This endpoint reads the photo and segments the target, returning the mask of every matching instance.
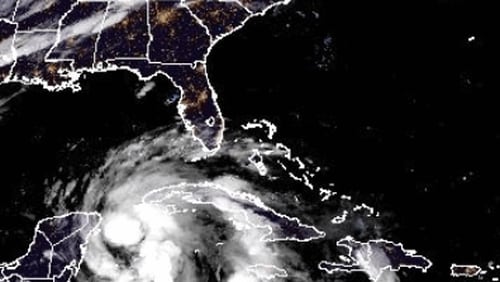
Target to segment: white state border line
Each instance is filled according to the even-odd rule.
[[[146,56],[148,61],[149,61],[150,55],[150,51],[151,43],[153,42],[153,38],[151,25],[150,10],[151,9],[150,4],[150,0],[146,0],[146,10],[147,8],[146,15],[146,19],[148,35],[149,38],[147,43],[146,46]]]
[[[84,72],[94,73],[97,72],[105,72],[120,69],[128,70],[137,75],[140,81],[146,81],[159,74],[162,74],[172,81],[175,87],[179,90],[181,95],[177,107],[178,112],[187,130],[191,131],[192,137],[201,144],[205,152],[214,153],[219,150],[222,142],[225,128],[225,122],[219,105],[217,101],[218,96],[210,81],[207,71],[206,63],[209,55],[218,42],[241,29],[247,22],[255,17],[264,16],[270,10],[278,6],[290,4],[292,0],[277,1],[259,12],[251,12],[244,21],[242,21],[239,25],[229,32],[223,34],[212,40],[204,55],[202,60],[196,60],[190,64],[193,68],[200,63],[204,66],[204,75],[209,88],[215,109],[217,118],[221,118],[221,126],[219,135],[215,141],[217,145],[212,149],[208,148],[201,138],[196,135],[194,129],[195,125],[188,121],[185,115],[186,106],[181,104],[182,99],[184,96],[184,89],[173,80],[171,76],[162,71],[157,71],[152,75],[145,77],[141,74],[140,70],[129,67],[125,67],[107,66],[103,68],[101,63],[96,63],[96,58],[98,46],[110,6],[110,0],[107,0],[107,6],[101,22],[101,26],[94,46],[93,63],[91,68],[83,68],[76,70],[69,70],[65,76],[70,80],[62,82],[61,85],[49,86],[47,81],[39,78],[34,78],[27,80],[12,77],[12,71],[17,62],[17,53],[14,53],[15,61],[12,67],[10,77],[3,82],[19,82],[26,85],[37,84],[50,91],[58,91],[70,88],[75,92],[81,90],[80,86],[76,83]],[[204,28],[208,35],[212,38],[205,25],[196,17],[193,18]],[[192,15],[191,9],[181,0],[180,4],[187,7],[188,12]],[[149,50],[147,50],[148,60],[151,64],[149,57]],[[149,8],[149,0],[146,0],[147,7]],[[79,0],[75,3],[88,2]],[[241,2],[237,1],[230,2],[236,2],[243,6]],[[56,36],[56,41],[55,45],[59,43]],[[73,68],[74,60],[70,66]],[[57,60],[51,60],[51,62],[57,62]],[[98,1],[87,1],[90,2],[100,2]],[[57,34],[60,34],[60,28]],[[17,7],[14,16],[17,11]],[[12,46],[14,47],[14,41]]]
[[[144,57],[116,57],[105,59],[104,60],[105,63],[109,60],[115,60],[125,58],[149,59],[149,46],[152,36],[150,32],[149,13],[149,0],[140,0],[145,2],[144,4],[139,6],[137,10],[144,9],[145,14],[146,28],[148,35],[148,41],[144,47],[145,48]],[[96,63],[96,57],[98,50],[98,44],[100,41],[102,32],[105,30],[104,25],[108,17],[110,4],[114,2],[118,2],[118,0],[109,0],[101,2],[107,2],[108,4],[106,11],[103,17],[103,21],[101,22],[101,26],[98,37],[96,40],[96,43],[94,47],[94,58],[93,62],[94,68]],[[130,14],[125,15],[120,21],[120,22],[130,16]],[[99,3],[98,1],[86,1],[89,2],[94,2]],[[115,24],[116,26],[119,22]],[[86,2],[81,2],[84,3]]]
[[[59,26],[58,24],[58,29],[42,29],[36,28],[25,30],[19,30],[16,32],[22,33],[49,32],[56,32],[59,30]],[[21,0],[16,0],[16,3],[15,8],[13,14],[11,18],[12,21],[17,23],[15,18],[16,18],[19,5],[20,1],[23,1]],[[70,5],[70,11],[72,10],[74,4],[75,4],[81,1],[82,0],[72,0],[70,1],[75,1],[74,3]],[[98,0],[96,1],[105,2],[110,1],[112,0]],[[66,13],[70,12],[68,10],[67,12],[63,13],[64,14],[60,17],[64,17]]]
[[[15,276],[21,280],[26,279],[37,280],[46,280],[51,279],[50,275],[52,275],[52,271],[51,267],[53,254],[55,245],[50,241],[45,233],[39,229],[42,223],[54,219],[62,219],[69,216],[78,215],[85,215],[87,222],[81,227],[77,229],[77,231],[72,232],[71,235],[64,237],[65,239],[58,241],[58,243],[62,242],[68,238],[72,235],[76,234],[76,232],[80,232],[83,228],[87,227],[90,222],[90,216],[97,216],[99,219],[98,223],[90,230],[86,237],[86,244],[88,241],[88,237],[92,235],[96,230],[102,221],[102,217],[99,213],[95,212],[72,212],[61,215],[55,216],[45,218],[38,221],[35,227],[34,234],[32,240],[29,245],[27,252],[23,255],[17,258],[12,262],[0,264],[0,272],[3,276],[0,281],[9,280]],[[36,241],[37,234],[41,234],[46,241],[51,245],[51,256],[49,266],[48,277],[23,277],[16,273],[7,276],[4,274],[4,270],[11,270],[15,269],[20,266],[20,260],[28,256],[31,251],[31,248],[35,245]],[[75,272],[77,273],[84,258],[86,248],[82,247],[80,243],[80,246],[82,253],[80,261],[76,267]],[[74,259],[71,263],[71,265],[74,265]]]
[[[0,21],[3,20],[10,21],[8,22],[13,22],[14,18],[13,20],[13,15],[16,9],[16,7],[18,4],[17,2],[20,0],[16,0],[16,1],[12,3],[15,5],[11,6],[12,8],[11,12],[9,13],[11,14],[10,17],[0,17]],[[8,16],[8,14],[5,14],[5,16]]]
[[[60,44],[61,40],[61,36],[63,24],[63,22],[70,13],[74,10],[76,6],[80,4],[80,2],[79,1],[75,1],[71,6],[69,10],[64,13],[61,17],[58,22],[58,27],[57,31],[56,40],[55,42],[46,54],[44,58],[45,62],[52,62],[54,63],[67,61],[71,62],[71,66],[73,70],[73,64],[74,60],[72,59],[49,59],[49,57],[52,53],[57,47]]]
[[[210,45],[214,44],[213,43],[213,38],[208,27],[203,22],[190,8],[186,0],[180,0],[179,6],[185,8],[188,12],[196,21],[201,27],[205,29],[205,34],[209,37],[210,41]]]
[[[204,28],[208,37],[211,38],[210,45],[204,55],[202,60],[195,60],[194,62],[186,63],[179,63],[157,62],[151,61],[149,57],[149,47],[153,39],[151,32],[151,26],[149,20],[147,24],[149,28],[148,32],[151,40],[147,44],[147,61],[151,64],[158,63],[164,65],[190,65],[194,67],[199,63],[206,65],[207,58],[210,54],[213,47],[221,40],[242,28],[246,23],[248,21],[255,17],[264,16],[268,10],[280,5],[285,5],[290,4],[291,0],[278,1],[270,5],[265,9],[260,12],[252,12],[245,7],[240,1],[234,0],[221,1],[219,2],[237,3],[246,10],[249,14],[246,19],[232,30],[218,36],[214,40],[207,27],[201,19],[196,16],[189,7],[185,0],[180,0],[179,4],[189,12],[200,26]],[[73,71],[82,74],[84,71],[91,72],[97,68],[101,71],[107,71],[107,68],[99,68],[96,64],[96,54],[98,50],[98,44],[100,40],[101,34],[104,28],[104,24],[109,12],[110,4],[113,0],[78,0],[72,4],[69,10],[65,12],[59,21],[59,25],[58,29],[36,30],[30,30],[26,31],[16,30],[16,32],[22,33],[49,32],[57,32],[57,37],[56,41],[52,46],[46,55],[46,62],[60,62],[69,61],[74,62],[74,59],[48,59],[48,54],[52,52],[62,40],[61,35],[62,22],[71,11],[80,3],[90,2],[107,3],[107,6],[100,25],[101,25],[94,47],[93,64],[92,68],[84,68]],[[148,11],[146,14],[146,18],[150,20],[149,6],[150,0],[144,0]],[[47,86],[48,90],[60,90],[60,87],[53,87]],[[109,60],[123,59],[121,58],[109,58]],[[14,18],[17,11],[17,5],[14,14]],[[144,80],[144,76],[140,76],[141,80]],[[135,58],[140,59],[142,58],[132,57],[130,59]],[[15,3],[18,5],[20,0]],[[215,91],[212,92],[216,95]]]
[[[159,61],[155,61],[150,58],[150,49],[151,45],[154,40],[154,37],[152,33],[151,26],[151,22],[150,18],[151,10],[149,6],[149,2],[155,0],[146,0],[148,3],[148,25],[149,31],[148,29],[150,41],[148,41],[147,46],[147,60],[149,64],[158,64],[165,65],[163,64],[176,65],[189,65],[194,69],[199,62],[206,64],[206,52],[202,55],[203,59],[201,60],[195,60],[191,62],[177,63],[171,63]],[[179,3],[172,3],[186,10],[191,17],[195,20],[197,24],[205,30],[205,35],[209,36],[209,46],[207,47],[207,51],[213,44],[213,38],[209,32],[208,27],[204,25],[202,21],[196,16],[188,6],[184,0],[179,0]]]
[[[96,58],[98,50],[98,45],[101,38],[101,35],[104,29],[104,25],[106,20],[108,16],[109,10],[111,5],[111,1],[107,1],[107,5],[101,22],[100,29],[95,41],[94,45],[94,49],[92,61],[92,67],[93,69],[96,68]]]
[[[18,23],[10,20],[5,19],[1,19],[1,21],[3,21],[9,24],[11,24],[15,25],[15,28],[14,33],[12,36],[12,41],[10,45],[11,53],[11,55],[14,61],[12,63],[9,70],[8,74],[4,79],[3,81],[0,81],[0,85],[5,82],[9,83],[12,76],[14,68],[17,62],[17,51],[15,47],[15,42],[17,35]]]
[[[17,0],[15,5],[14,10],[12,14],[11,19],[14,23],[15,22],[15,18],[17,14],[17,11],[19,7],[19,2],[22,0]]]
[[[41,33],[47,32],[48,33],[57,33],[58,31],[58,29],[34,29],[30,30],[17,30],[17,33],[24,34]]]
[[[52,265],[54,250],[54,245],[50,240],[46,234],[42,231],[38,230],[37,232],[41,234],[50,245],[51,247],[50,253],[50,257],[48,266],[47,277],[50,277],[51,275],[52,269]]]

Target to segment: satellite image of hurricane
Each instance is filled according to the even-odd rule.
[[[500,281],[500,191],[500,128],[495,74],[494,3],[468,0],[394,1],[278,0],[0,0],[0,282],[73,282],[77,281],[142,282],[433,282]]]

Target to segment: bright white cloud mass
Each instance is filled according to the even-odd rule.
[[[91,238],[85,258],[86,269],[79,277],[83,279],[103,279],[111,281],[205,281],[210,278],[216,281],[261,281],[294,279],[298,281],[323,281],[321,277],[311,277],[310,267],[316,268],[317,261],[304,260],[301,248],[312,242],[325,242],[328,237],[323,228],[330,228],[329,215],[310,215],[306,203],[298,204],[292,191],[274,191],[265,184],[279,175],[278,166],[268,165],[269,175],[261,176],[258,170],[248,159],[258,147],[266,152],[266,158],[281,158],[286,153],[269,143],[259,143],[250,138],[241,138],[238,142],[226,141],[216,155],[207,158],[208,154],[187,134],[175,128],[145,135],[109,152],[102,167],[83,178],[89,178],[89,185],[81,187],[71,184],[65,186],[58,183],[54,193],[47,197],[47,203],[57,208],[59,213],[66,212],[63,208],[71,195],[83,191],[85,195],[79,207],[83,210],[98,210],[103,218],[102,230]],[[228,162],[223,167],[210,164],[220,159]],[[318,260],[324,255],[317,251]],[[320,243],[319,249],[328,252]]]

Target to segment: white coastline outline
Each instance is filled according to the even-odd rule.
[[[257,278],[267,280],[272,280],[278,278],[286,278],[288,277],[288,273],[285,269],[278,267],[274,265],[262,264],[254,264],[249,266],[248,267],[247,265],[246,270],[256,276]],[[257,268],[261,268],[270,269],[274,270],[276,272],[274,274],[264,275],[260,273],[259,273]]]
[[[54,219],[59,219],[74,215],[84,215],[86,222],[75,231],[73,231],[70,235],[66,236],[61,240],[57,242],[57,244],[80,232],[83,228],[87,227],[90,222],[90,217],[97,216],[98,220],[97,224],[89,231],[85,238],[85,244],[80,244],[81,254],[80,261],[77,263],[74,259],[70,264],[66,266],[61,274],[55,276],[60,277],[68,267],[73,266],[72,275],[76,275],[78,272],[83,261],[86,251],[86,244],[88,243],[88,239],[98,228],[102,220],[102,216],[96,212],[79,212],[75,211],[60,215],[44,218],[38,221],[35,227],[34,234],[32,239],[25,254],[15,259],[14,261],[0,264],[0,274],[4,277],[0,278],[0,282],[9,281],[13,276],[17,277],[21,280],[27,279],[36,280],[54,280],[54,276],[51,272],[52,259],[54,251],[54,245],[43,231],[39,230],[41,223]],[[47,277],[23,277],[16,273],[6,276],[4,272],[5,269],[16,269],[20,264],[20,260],[28,256],[32,248],[36,242],[36,238],[39,233],[51,246],[51,253],[50,262],[48,266],[48,273]]]
[[[453,277],[457,278],[458,277],[465,277],[470,278],[479,276],[482,269],[480,266],[476,265],[470,265],[458,264],[452,263],[450,267],[450,272],[451,270],[450,276]],[[473,268],[477,269],[477,271],[471,274],[465,273],[457,273],[454,268],[458,268],[456,267],[465,268]]]
[[[221,128],[218,136],[215,141],[215,148],[209,149],[202,139],[197,136],[194,131],[195,126],[188,121],[185,115],[186,106],[181,104],[184,93],[183,89],[173,81],[172,77],[160,70],[156,71],[150,76],[144,77],[138,69],[133,69],[127,66],[107,66],[104,68],[96,64],[96,56],[97,48],[107,15],[111,0],[95,1],[77,0],[71,7],[62,17],[71,11],[79,2],[105,2],[108,4],[101,23],[101,27],[94,46],[93,65],[91,68],[80,68],[76,70],[63,70],[69,72],[63,76],[69,80],[56,85],[50,86],[46,80],[39,78],[20,79],[16,77],[12,77],[12,71],[17,61],[17,53],[13,53],[14,61],[9,78],[0,82],[0,84],[14,82],[18,82],[27,85],[40,85],[45,89],[52,92],[70,89],[76,92],[82,89],[77,82],[84,72],[92,73],[113,71],[120,69],[129,71],[136,75],[140,81],[146,81],[159,74],[166,76],[173,83],[176,88],[180,90],[181,94],[177,108],[179,114],[187,130],[191,131],[192,137],[202,145],[204,151],[214,153],[219,150],[222,141],[225,128],[225,122],[219,104],[217,101],[218,96],[210,81],[206,67],[207,59],[214,47],[220,41],[241,29],[250,20],[256,17],[260,17],[265,16],[268,11],[278,6],[290,4],[291,0],[276,1],[259,12],[252,12],[244,5],[239,1],[220,1],[223,2],[234,2],[244,7],[246,11],[250,13],[240,24],[230,31],[214,38],[210,34],[207,28],[198,17],[194,16],[191,10],[184,0],[180,1],[181,6],[185,7],[188,11],[205,30],[208,36],[213,39],[204,54],[202,60],[195,61],[190,64],[194,68],[199,63],[203,64],[205,78],[210,91],[213,103],[216,110],[216,114],[221,120]],[[149,46],[152,39],[150,27],[150,23],[148,22],[150,40],[146,46],[147,60],[150,63],[149,54]],[[57,31],[55,46],[61,41],[60,32],[61,26],[59,26]],[[13,15],[13,20],[15,17],[20,0],[18,0]],[[148,10],[150,0],[145,0]],[[57,62],[57,59],[51,59],[50,62]],[[147,14],[147,19],[149,19],[149,10]],[[51,53],[51,47],[47,53]],[[15,47],[13,42],[13,49]]]
[[[284,218],[289,221],[296,223],[300,227],[311,229],[318,235],[305,239],[300,239],[289,237],[283,237],[271,239],[267,239],[267,237],[272,237],[274,230],[270,225],[259,225],[251,222],[246,212],[244,212],[244,217],[249,225],[257,229],[266,229],[269,231],[261,237],[261,241],[266,242],[294,241],[297,242],[306,242],[326,238],[326,233],[317,229],[315,226],[309,225],[302,223],[300,219],[296,217],[292,217],[277,212],[263,203],[261,199],[251,194],[244,192],[235,192],[223,186],[209,182],[197,182],[193,183],[185,182],[181,183],[164,186],[153,190],[145,194],[142,198],[142,204],[160,204],[169,196],[168,194],[162,198],[150,201],[147,198],[167,190],[172,190],[179,189],[176,192],[190,193],[188,192],[183,192],[181,188],[188,187],[192,187],[196,188],[201,187],[205,188],[207,187],[221,191],[225,193],[231,198],[243,200],[247,201],[262,209],[270,212],[279,217]],[[207,202],[188,201],[191,203],[198,204],[206,204],[211,205],[221,210],[231,210],[227,208],[221,207],[215,203],[207,201]]]
[[[366,272],[363,267],[355,257],[353,254],[353,248],[348,244],[344,243],[344,241],[353,242],[367,248],[368,252],[367,258],[370,258],[372,253],[371,243],[384,243],[391,244],[397,247],[408,256],[414,258],[419,258],[425,260],[429,264],[425,267],[414,265],[401,264],[394,268],[390,264],[377,270],[379,274],[375,277],[367,275],[370,280],[376,282],[379,280],[384,271],[398,272],[401,268],[418,269],[425,273],[433,266],[432,261],[421,255],[416,255],[417,251],[412,249],[405,249],[402,243],[397,243],[384,239],[374,239],[364,243],[356,240],[350,236],[346,236],[336,242],[336,246],[348,249],[348,253],[347,256],[354,262],[351,264],[336,263],[324,260],[317,264],[319,269],[329,274],[332,274],[336,272],[345,272],[349,273],[358,272]],[[321,265],[325,264],[333,267],[333,269],[326,268]]]

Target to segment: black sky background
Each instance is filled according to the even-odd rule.
[[[232,127],[254,118],[267,118],[279,126],[278,138],[290,146],[299,154],[329,168],[321,177],[335,183],[338,190],[395,215],[389,239],[402,242],[431,259],[436,265],[429,275],[421,276],[414,272],[402,281],[448,281],[449,263],[477,263],[483,266],[490,260],[498,260],[500,247],[499,203],[500,171],[499,157],[500,125],[496,86],[496,49],[493,1],[368,1],[298,0],[263,19],[254,19],[244,28],[215,47],[208,61],[208,69],[224,115]],[[56,174],[62,163],[67,175],[76,175],[95,166],[108,149],[147,131],[175,121],[175,105],[165,105],[164,100],[177,94],[167,79],[158,78],[155,90],[139,101],[134,95],[142,84],[131,74],[118,72],[87,76],[81,93],[49,93],[33,86],[10,102],[10,111],[0,115],[0,190],[0,249],[5,262],[24,252],[36,221],[49,213],[42,204],[44,180]],[[19,85],[0,86],[2,98],[19,89]],[[78,144],[73,151],[68,144]]]

